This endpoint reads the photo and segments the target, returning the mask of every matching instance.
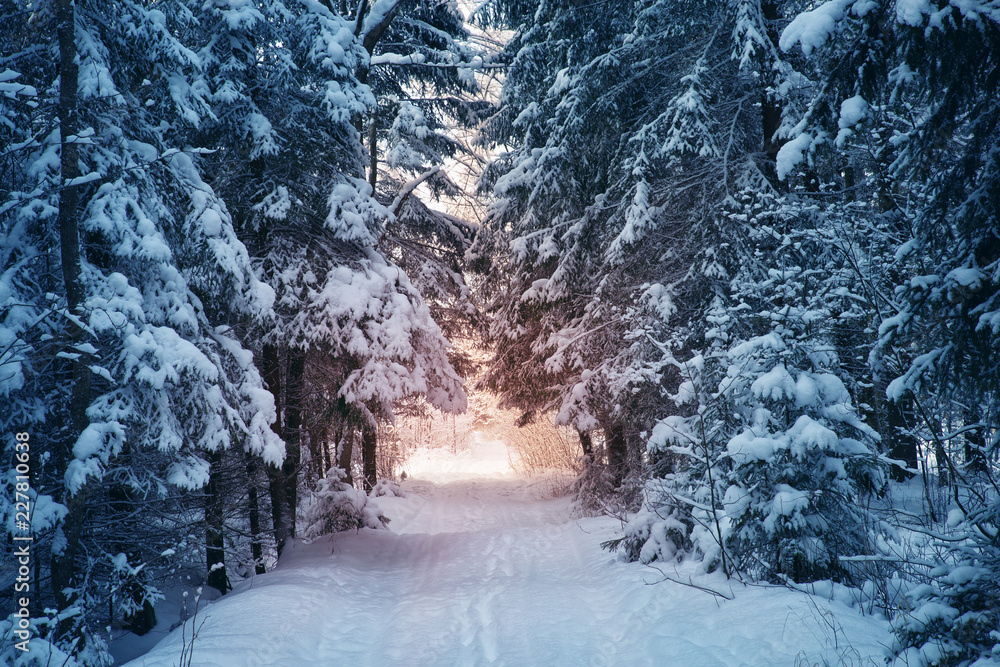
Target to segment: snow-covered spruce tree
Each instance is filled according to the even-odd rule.
[[[329,184],[344,174],[356,174],[360,150],[349,118],[367,108],[371,96],[352,76],[362,55],[344,21],[319,4],[287,6],[284,2],[237,3],[223,2],[190,4],[189,42],[198,45],[198,55],[205,69],[206,99],[212,112],[192,135],[191,142],[215,149],[201,164],[210,183],[229,206],[237,232],[249,249],[259,278],[279,288],[312,270],[281,254],[289,249],[298,254],[314,228],[322,228]],[[273,429],[287,442],[287,455],[281,467],[267,466],[271,515],[277,546],[293,534],[301,451],[300,432],[302,413],[299,397],[303,395],[304,352],[290,353],[283,324],[287,321],[286,294],[277,288],[276,320],[250,331],[259,366],[277,405],[279,418]],[[282,284],[271,271],[275,265],[287,273]],[[271,252],[275,263],[265,262]],[[290,218],[299,224],[285,225]]]
[[[425,299],[434,321],[448,339],[469,338],[481,328],[481,314],[463,275],[463,265],[477,225],[431,209],[414,192],[424,185],[434,195],[458,196],[459,190],[442,167],[445,160],[456,157],[467,160],[472,154],[451,130],[468,131],[480,122],[482,112],[490,106],[478,98],[479,84],[473,73],[484,65],[483,52],[473,45],[457,5],[425,0],[386,0],[359,4],[344,15],[354,22],[355,31],[369,57],[357,70],[358,79],[369,85],[376,101],[367,118],[355,117],[354,124],[367,138],[367,178],[375,199],[388,207],[390,213],[376,243],[378,251],[410,278],[414,289]],[[367,486],[373,484],[376,473],[375,446],[376,429],[362,438],[362,460]],[[458,347],[452,347],[447,355],[453,367],[465,376],[473,372],[471,358]],[[336,416],[337,428],[349,436],[359,415],[349,407]],[[341,452],[341,459],[350,459],[350,437]]]
[[[407,273],[430,307],[435,320],[449,339],[472,337],[483,328],[483,317],[464,276],[465,253],[471,245],[479,225],[430,208],[414,192],[422,185],[434,196],[460,197],[463,193],[441,166],[449,159],[473,163],[479,159],[460,136],[471,133],[493,107],[481,97],[477,76],[491,56],[473,41],[458,7],[450,3],[402,1],[381,35],[366,36],[363,41],[371,56],[366,76],[377,102],[367,129],[368,181],[375,189],[375,197],[394,214],[378,243],[385,255]],[[454,347],[449,355],[455,368],[467,376],[473,371],[470,357]],[[366,18],[364,32],[373,33]]]
[[[474,72],[483,66],[485,53],[471,43],[462,14],[454,4],[420,0],[389,0],[373,3],[361,22],[360,37],[371,59],[359,70],[359,78],[370,85],[378,103],[368,120],[369,183],[377,189],[380,162],[392,170],[411,176],[422,174],[445,158],[465,151],[460,141],[444,133],[448,124],[454,123],[467,128],[477,126],[489,105],[475,95],[480,91]],[[428,183],[435,189],[452,187],[444,173]]]
[[[909,233],[896,244],[896,311],[881,324],[880,350],[885,357],[900,359],[899,375],[886,389],[891,399],[910,398],[932,442],[942,477],[949,479],[955,518],[949,558],[931,573],[930,583],[911,592],[914,612],[898,617],[894,658],[908,664],[967,664],[1000,651],[996,637],[998,560],[997,537],[1000,533],[1000,503],[995,486],[998,416],[996,367],[1000,336],[998,309],[1000,277],[1000,205],[997,194],[1000,107],[995,96],[1000,16],[993,3],[841,3],[828,3],[800,16],[783,32],[782,47],[814,51],[826,79],[810,115],[801,119],[798,151],[788,157],[801,161],[817,143],[850,129],[859,121],[882,131],[895,154],[883,177],[892,184],[884,199],[898,211]],[[949,434],[942,432],[940,415],[950,415],[962,426]]]
[[[19,4],[4,3],[4,61],[18,66],[20,94],[3,100],[4,165],[12,187],[0,206],[4,261],[4,319],[3,396],[15,409],[3,412],[4,433],[29,432],[32,445],[31,479],[34,501],[35,636],[30,653],[17,655],[18,664],[42,664],[66,651],[83,664],[102,664],[107,658],[98,630],[117,617],[142,631],[150,626],[150,603],[159,595],[150,577],[186,537],[184,493],[205,486],[211,453],[237,446],[274,463],[282,458],[282,446],[268,428],[275,410],[248,353],[233,335],[229,318],[261,319],[267,315],[274,293],[255,279],[245,247],[237,240],[226,208],[201,177],[189,154],[176,150],[176,131],[208,112],[199,84],[200,62],[192,51],[176,39],[178,5],[150,8],[137,3],[121,2],[110,19],[102,3],[38,2],[28,12]],[[4,520],[7,531],[15,531],[12,470],[4,475]],[[179,521],[178,528],[140,519],[155,504]]]
[[[640,460],[645,441],[641,434],[666,415],[685,412],[670,400],[682,378],[677,360],[692,357],[704,343],[705,310],[714,295],[725,295],[732,267],[722,261],[729,241],[721,230],[720,210],[743,171],[767,171],[783,108],[774,100],[781,87],[790,88],[796,74],[779,56],[771,16],[779,11],[775,3],[646,2],[615,2],[615,8],[548,1],[530,13],[517,3],[490,3],[482,11],[491,21],[511,16],[523,22],[508,48],[509,68],[499,110],[483,132],[487,139],[513,148],[496,161],[487,176],[498,199],[483,244],[492,243],[512,281],[497,287],[491,306],[497,317],[493,335],[499,350],[486,380],[512,405],[528,413],[554,407],[563,423],[573,423],[583,432],[602,432],[615,468]]]
[[[294,535],[301,473],[312,456],[314,475],[322,478],[331,460],[349,461],[355,430],[360,430],[366,461],[366,484],[373,485],[377,421],[392,419],[392,401],[419,392],[444,409],[461,410],[465,403],[460,381],[447,361],[448,344],[427,311],[427,306],[404,272],[386,260],[379,243],[394,216],[373,198],[371,186],[363,180],[366,165],[355,121],[368,115],[375,103],[369,87],[361,81],[370,63],[364,36],[367,22],[386,3],[375,3],[360,21],[350,20],[320,4],[285,4],[273,2],[256,5],[251,12],[223,2],[205,9],[204,23],[213,27],[202,53],[209,75],[215,121],[203,125],[200,143],[220,149],[205,161],[214,186],[231,205],[239,232],[249,245],[260,276],[275,289],[277,322],[260,332],[260,361],[263,373],[283,412],[280,428],[290,452],[281,471],[271,469],[272,511],[279,545]],[[342,449],[329,457],[328,444]],[[336,428],[324,428],[323,421],[336,421]],[[317,444],[311,437],[335,440]]]
[[[486,320],[473,289],[466,281],[467,252],[472,246],[479,226],[475,223],[432,208],[415,196],[410,196],[401,201],[398,196],[391,207],[396,213],[387,228],[382,246],[387,258],[407,274],[428,305],[433,319],[449,341],[474,341],[479,339],[486,326]],[[469,377],[476,374],[476,363],[466,350],[455,346],[450,349],[449,358],[453,368],[463,377]]]
[[[491,140],[513,144],[514,150],[497,161],[492,176],[498,200],[491,223],[493,243],[510,245],[503,260],[513,279],[495,294],[497,357],[487,378],[509,403],[527,412],[555,406],[561,420],[585,431],[600,427],[611,450],[610,465],[620,467],[630,449],[642,443],[641,433],[666,416],[693,417],[697,410],[680,404],[678,387],[684,379],[684,360],[695,359],[708,329],[705,308],[715,294],[730,308],[734,286],[729,283],[746,259],[735,254],[730,232],[720,214],[728,196],[743,188],[739,179],[757,174],[762,184],[773,188],[774,170],[768,159],[776,154],[777,121],[754,109],[752,100],[768,99],[778,114],[794,105],[776,103],[778,88],[797,79],[788,65],[760,67],[777,74],[765,83],[748,68],[780,58],[764,17],[779,8],[756,6],[757,28],[746,27],[751,4],[647,3],[621,3],[622,11],[609,15],[591,7],[548,2],[525,21],[509,47],[511,63],[500,111],[487,128]],[[694,457],[652,454],[658,474],[673,474],[702,459]],[[705,474],[715,465],[729,440],[747,425],[737,423],[717,432]],[[765,270],[752,279],[764,285],[770,278]],[[748,393],[738,395],[736,403],[756,400]],[[746,330],[744,341],[767,333]],[[751,259],[761,250],[750,244]]]
[[[841,376],[843,370],[835,339],[839,328],[849,322],[857,296],[851,291],[852,274],[835,270],[841,259],[819,228],[825,221],[823,214],[794,209],[795,202],[787,201],[791,220],[759,219],[738,224],[732,235],[746,234],[753,255],[744,256],[743,269],[734,276],[726,376],[720,384],[720,401],[740,417],[739,431],[725,444],[728,467],[725,512],[733,531],[728,545],[738,567],[764,577],[788,576],[797,581],[844,576],[845,571],[837,558],[866,551],[873,519],[865,513],[863,499],[883,486],[876,458],[878,434],[860,418]]]
[[[734,274],[726,299],[718,298],[707,315],[706,351],[685,361],[671,360],[685,380],[671,400],[689,409],[661,420],[653,429],[649,447],[655,478],[648,485],[648,507],[630,523],[623,544],[628,555],[645,560],[683,558],[693,549],[708,567],[734,568],[760,578],[806,580],[847,575],[838,558],[867,551],[873,521],[861,501],[883,485],[875,448],[880,436],[860,418],[844,381],[839,351],[854,352],[837,344],[842,328],[867,316],[852,288],[854,273],[843,267],[840,250],[829,238],[830,217],[818,212],[813,203],[778,194],[760,171],[730,200],[726,236],[730,241],[724,262]]]
[[[677,369],[681,380],[676,394],[667,396],[680,412],[660,419],[651,430],[647,450],[650,466],[650,479],[645,483],[643,505],[627,525],[622,538],[608,542],[605,546],[622,549],[627,560],[639,560],[643,562],[684,560],[690,553],[702,559],[707,569],[721,568],[727,575],[733,573],[732,561],[724,548],[732,523],[725,517],[723,501],[727,487],[726,476],[728,470],[723,455],[728,434],[736,431],[737,417],[722,399],[718,387],[728,368],[726,361],[731,319],[720,297],[715,297],[705,319],[711,326],[705,334],[707,348],[701,353],[678,361],[669,348],[664,349],[666,361]]]
[[[412,322],[450,338],[474,333],[480,315],[461,272],[465,254],[476,228],[471,223],[429,209],[414,195],[414,189],[424,183],[435,193],[455,194],[456,187],[440,167],[444,159],[466,149],[444,132],[448,123],[466,127],[477,124],[483,104],[471,96],[479,90],[471,71],[483,63],[469,43],[461,12],[450,3],[385,0],[361,4],[348,16],[369,59],[361,61],[356,73],[359,81],[368,84],[377,101],[367,120],[368,178],[373,198],[388,206],[388,212],[380,210],[376,251],[413,281],[408,286],[398,282],[413,300]],[[376,482],[377,429],[369,428],[374,414],[379,422],[391,421],[396,405],[422,393],[435,405],[452,412],[465,402],[450,386],[443,404],[432,372],[430,392],[408,388],[382,404],[357,405],[340,394],[331,405],[335,427],[348,436],[338,452],[344,464],[351,459],[352,430],[360,425],[364,482],[369,489]],[[470,359],[450,346],[446,357],[451,367],[466,373],[470,370]],[[337,368],[356,374],[365,361],[345,354]],[[425,343],[431,339],[414,330],[416,355],[435,354]],[[355,117],[355,127],[364,127],[365,117]],[[430,319],[422,311],[429,306]],[[374,342],[378,350],[384,342]]]
[[[642,418],[636,413],[644,398],[632,391],[637,384],[652,388],[658,383],[657,371],[644,367],[643,358],[652,348],[642,334],[629,338],[628,331],[642,328],[627,315],[630,311],[641,323],[649,313],[674,312],[671,290],[663,287],[664,269],[683,275],[682,260],[650,263],[648,257],[663,257],[654,248],[645,253],[629,246],[646,240],[665,248],[677,227],[655,238],[645,235],[648,209],[668,198],[669,185],[653,194],[655,175],[642,173],[649,160],[640,154],[643,129],[661,116],[657,106],[681,97],[691,84],[671,75],[692,65],[697,58],[670,55],[688,35],[665,36],[656,26],[668,9],[660,3],[620,3],[622,11],[552,2],[527,15],[508,48],[509,67],[498,114],[489,122],[484,135],[493,142],[514,147],[498,159],[486,176],[499,200],[492,211],[489,233],[511,282],[497,286],[491,303],[497,319],[492,336],[498,348],[486,381],[503,396],[505,404],[530,414],[555,409],[561,422],[575,425],[582,433],[600,432],[616,479],[622,480],[630,450],[636,454]],[[680,154],[690,148],[682,140],[666,150]],[[501,16],[506,7],[498,3],[488,11]],[[649,67],[634,65],[650,55]],[[690,211],[679,206],[678,219]]]

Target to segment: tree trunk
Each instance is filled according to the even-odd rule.
[[[364,18],[370,4],[366,1],[359,5],[359,12],[356,18],[356,27],[355,36],[361,38],[362,44],[370,56],[374,53],[374,49],[391,22],[400,10],[403,3],[399,0],[384,14],[379,22],[373,25],[365,26]],[[370,134],[370,154],[371,158],[369,180],[374,195],[374,191],[377,180],[377,156],[375,115],[373,114],[371,119]],[[370,67],[366,64],[360,65],[355,73],[358,83],[365,84],[369,83]],[[354,124],[363,142],[363,116],[354,118]],[[368,31],[363,33],[363,27],[367,27]]]
[[[334,464],[329,451],[329,443],[331,426],[329,419],[316,419],[312,428],[308,429],[312,465],[311,466],[316,479],[324,478],[327,472]]]
[[[83,286],[80,279],[81,271],[81,254],[77,213],[79,194],[77,185],[66,185],[67,181],[79,177],[79,150],[75,138],[79,130],[77,89],[78,85],[78,67],[75,45],[75,13],[73,0],[58,0],[58,36],[60,52],[60,87],[59,114],[61,138],[61,176],[58,218],[60,233],[61,263],[68,304],[70,311],[78,311],[84,300]]]
[[[325,477],[327,471],[330,467],[329,455],[327,443],[328,433],[328,429],[324,427],[318,427],[310,431],[310,443],[313,453],[313,459],[319,467],[318,474],[319,479]]]
[[[372,425],[366,423],[362,430],[362,451],[364,482],[365,490],[370,491],[377,484],[377,429]]]
[[[887,401],[886,405],[887,413],[887,441],[889,445],[889,457],[895,460],[903,461],[906,467],[911,470],[917,470],[917,443],[915,438],[910,434],[906,432],[906,422],[904,405],[896,401]],[[890,473],[893,480],[900,482],[910,479],[915,474],[896,466],[892,466]]]
[[[374,195],[377,182],[378,170],[377,135],[377,130],[376,115],[373,111],[371,118],[369,132],[369,149],[370,161],[369,182],[372,189],[372,197]]]
[[[147,570],[143,569],[136,574],[136,578],[141,581],[132,581],[126,587],[123,593],[131,598],[133,602],[139,606],[137,610],[129,614],[123,619],[132,633],[139,636],[145,635],[155,627],[157,622],[154,605],[146,596],[146,589],[141,583],[148,580]]]
[[[608,461],[615,487],[619,487],[624,477],[627,458],[627,444],[623,429],[620,424],[614,423],[604,427],[608,453]]]
[[[60,234],[61,265],[66,293],[68,310],[78,317],[83,315],[84,292],[81,277],[81,251],[77,211],[79,202],[78,186],[65,184],[79,176],[79,150],[74,138],[78,131],[78,67],[75,43],[75,10],[73,0],[59,0],[57,8],[58,38],[60,57],[60,93],[58,109],[61,143],[58,223]],[[76,586],[76,557],[85,526],[87,511],[87,489],[85,485],[73,495],[66,489],[61,500],[68,511],[57,529],[65,539],[55,541],[51,556],[51,581],[57,608],[64,611],[74,603],[77,594],[68,591]],[[86,412],[90,402],[90,369],[83,358],[71,362],[70,428],[66,432],[64,448],[70,461],[75,443],[89,423]],[[70,346],[82,341],[83,333],[76,324],[68,323],[67,330]],[[66,618],[59,626],[64,633],[74,625],[72,618]]]
[[[781,125],[782,107],[780,103],[768,93],[765,87],[761,92],[761,112],[763,143],[763,151],[766,156],[771,169],[776,162],[776,157],[779,150],[784,141],[777,138],[777,132]],[[779,16],[777,4],[772,0],[764,0],[761,4],[761,12],[767,26],[767,39],[778,49],[779,35],[777,29],[777,23]],[[776,174],[770,179],[773,184],[784,187],[777,179]]]
[[[985,452],[986,443],[983,428],[965,432],[964,438],[965,442],[964,451],[965,466],[968,471],[976,473],[983,473],[987,471],[988,467]],[[964,422],[966,425],[978,423],[980,421],[972,410],[966,410],[964,416]]]
[[[578,430],[579,437],[584,455],[587,466],[593,462],[593,448],[592,439],[590,433]]]
[[[285,542],[291,535],[291,530],[285,510],[287,505],[286,488],[284,481],[282,467],[269,465],[266,470],[268,476],[274,534],[278,555],[282,552]],[[271,428],[279,437],[283,437],[283,405],[281,381],[280,356],[276,346],[264,344],[262,356],[263,368],[263,378],[274,398],[276,409],[277,417]]]
[[[205,499],[206,543],[206,560],[207,572],[206,583],[225,595],[228,589],[228,580],[225,565],[224,530],[224,506],[220,481],[222,457],[220,452],[210,452],[206,455],[210,462],[209,479]]]
[[[345,480],[348,484],[353,486],[352,464],[354,437],[354,428],[348,424],[345,429],[344,436],[340,447],[338,466],[345,471],[346,475]]]
[[[267,572],[263,562],[263,552],[262,547],[258,492],[256,476],[256,466],[251,456],[247,455],[246,469],[248,484],[248,515],[251,539],[251,552],[255,565],[255,573],[260,574]]]
[[[142,637],[156,626],[155,610],[152,603],[147,597],[148,574],[146,569],[140,568],[129,577],[123,578],[119,595],[129,600],[135,611],[125,614],[123,620],[131,632]],[[118,483],[112,483],[108,489],[108,507],[112,516],[127,516],[135,512],[142,502],[130,488]],[[127,528],[116,535],[120,535],[110,547],[117,553],[127,554],[128,562],[134,565],[142,560],[141,550],[136,542],[134,533]],[[109,604],[111,621],[114,622],[114,598],[110,597]]]
[[[303,382],[304,378],[305,356],[304,350],[289,350],[286,396],[286,456],[282,468],[286,498],[286,506],[291,538],[296,536],[296,524],[298,475],[301,459],[302,404],[304,396]]]
[[[951,485],[951,477],[948,465],[948,454],[945,450],[940,440],[935,440],[934,444],[934,448],[938,474],[938,483],[940,487],[946,487]]]

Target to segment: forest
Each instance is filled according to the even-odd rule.
[[[543,422],[572,430],[579,463],[573,490],[580,513],[613,513],[627,523],[605,548],[642,564],[692,561],[734,580],[795,586],[825,580],[855,590],[892,624],[888,662],[901,665],[1000,664],[1000,0],[0,0],[0,516],[3,520],[0,662],[16,665],[110,665],[106,627],[151,628],[167,581],[192,569],[222,594],[238,579],[268,571],[294,540],[384,523],[366,499],[396,474],[388,454],[401,419],[466,412],[473,392],[489,393],[524,429]]]

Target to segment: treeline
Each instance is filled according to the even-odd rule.
[[[504,52],[508,67],[499,111],[484,126],[483,137],[498,153],[483,182],[498,199],[472,253],[506,278],[486,285],[495,355],[486,382],[527,420],[551,410],[579,431],[582,449],[596,461],[581,487],[641,510],[615,547],[644,562],[696,557],[731,576],[796,583],[829,579],[859,588],[893,617],[897,639],[891,655],[902,664],[967,664],[1000,651],[1000,505],[997,486],[1000,410],[1000,13],[995,2],[613,0],[609,2],[491,0],[479,11],[483,21],[516,31]]]
[[[315,525],[353,487],[353,459],[361,463],[364,487],[375,485],[378,429],[417,396],[448,412],[464,410],[467,359],[452,349],[447,338],[472,332],[478,312],[459,268],[476,226],[426,208],[411,192],[420,183],[439,193],[457,190],[438,165],[467,149],[448,135],[450,126],[475,126],[484,110],[473,70],[484,62],[454,5],[427,0],[377,0],[373,2],[1,0],[0,13],[0,430],[3,434],[4,599],[13,594],[15,536],[32,536],[29,652],[14,649],[17,616],[0,621],[4,664],[107,664],[107,626],[146,632],[155,621],[153,605],[170,573],[181,570],[225,593],[232,576],[264,571],[288,539]],[[18,484],[16,432],[30,443],[30,491]],[[18,490],[31,497],[30,530],[16,522]]]

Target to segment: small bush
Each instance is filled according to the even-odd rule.
[[[382,529],[387,525],[388,519],[381,514],[374,505],[369,504],[368,495],[346,483],[346,473],[342,469],[335,467],[327,471],[326,477],[318,481],[316,492],[311,493],[303,502],[302,522],[305,527],[301,535],[307,539],[352,529],[357,530],[364,528]]]

